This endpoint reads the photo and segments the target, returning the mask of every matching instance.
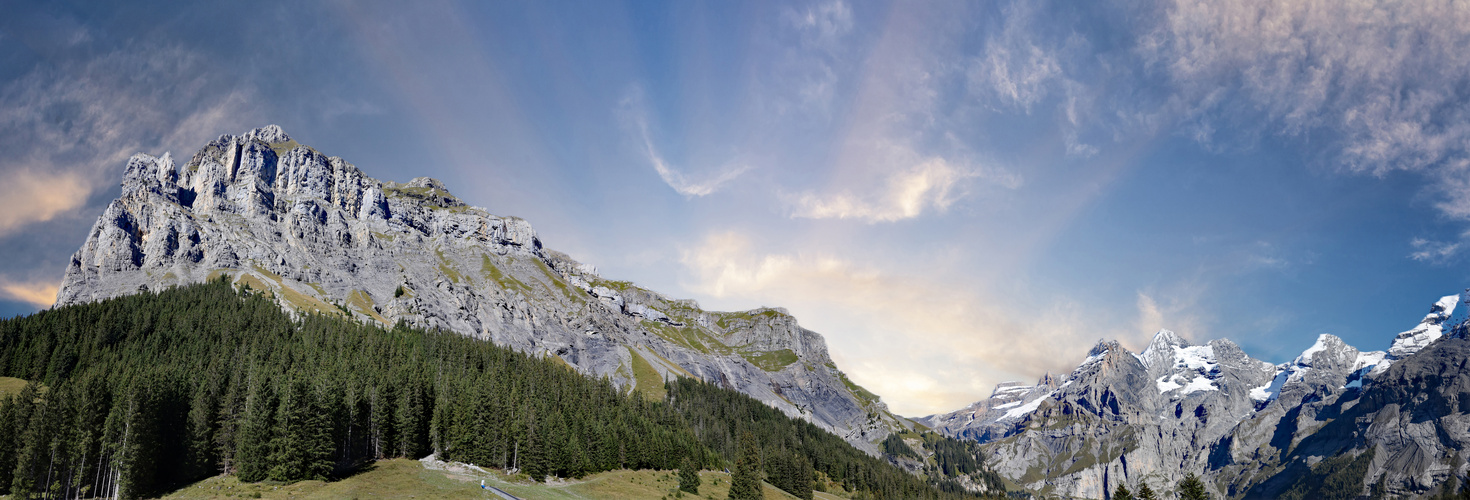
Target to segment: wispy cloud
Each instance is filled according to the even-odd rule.
[[[620,111],[639,136],[643,152],[663,182],[680,194],[687,198],[700,197],[714,193],[724,185],[749,170],[749,166],[737,163],[726,164],[709,175],[695,179],[670,166],[665,160],[654,143],[650,133],[641,89],[634,87],[629,91],[620,104]]]
[[[7,180],[0,184],[0,237],[8,235],[32,223],[47,221],[60,214],[72,211],[83,205],[92,189],[90,181],[75,172],[35,172],[26,170],[7,173]]]
[[[38,281],[20,282],[14,281],[4,276],[0,276],[0,297],[7,299],[20,301],[40,307],[48,307],[54,305],[59,287],[59,281]]]
[[[856,219],[871,222],[889,222],[918,217],[928,211],[942,213],[967,193],[968,183],[975,179],[982,179],[1000,187],[1014,189],[1020,186],[1020,177],[1002,170],[986,170],[971,166],[960,166],[940,157],[921,158],[909,166],[900,168],[860,192],[846,191],[824,194],[808,191],[789,197],[792,205],[791,217],[821,219]]]
[[[0,179],[0,244],[19,254],[0,264],[4,297],[48,307],[55,298],[55,284],[44,278],[59,278],[91,220],[100,212],[98,195],[116,186],[128,156],[140,152],[161,154],[173,148],[176,155],[185,157],[210,138],[262,124],[261,108],[250,100],[252,85],[235,80],[210,57],[182,47],[137,41],[123,48],[90,47],[86,37],[71,37],[68,42],[86,47],[56,53],[17,77],[0,84]]]
[[[1422,238],[1415,238],[1409,243],[1413,249],[1409,256],[1414,260],[1434,264],[1444,264],[1458,253],[1462,246],[1462,242],[1449,242],[1433,241]]]
[[[643,140],[645,153],[662,180],[677,192],[687,198],[709,195],[713,193],[724,184],[736,178],[749,169],[747,165],[733,165],[718,169],[714,175],[700,180],[691,180],[682,173],[670,167],[659,153],[648,134],[646,123],[640,120],[639,129]]]
[[[788,7],[784,12],[783,18],[797,36],[799,43],[796,47],[786,49],[783,59],[777,65],[783,84],[794,86],[798,107],[825,112],[832,103],[838,86],[840,58],[846,49],[844,41],[853,30],[854,20],[852,9],[845,1],[833,0],[802,8]]]
[[[1000,32],[988,38],[982,55],[971,60],[968,78],[974,92],[983,95],[993,95],[1006,104],[1020,107],[1029,113],[1032,106],[1045,97],[1050,87],[1063,76],[1058,54],[1039,45],[1041,39],[1028,33],[1034,28],[1030,25],[1038,14],[1036,5],[1028,3],[1013,3],[1004,10],[1005,21]]]

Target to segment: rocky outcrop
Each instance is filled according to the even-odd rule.
[[[672,299],[626,282],[604,280],[593,268],[543,246],[531,225],[520,218],[496,216],[458,200],[440,181],[421,177],[402,184],[372,179],[346,161],[297,143],[278,127],[270,126],[235,136],[224,135],[206,145],[181,167],[169,156],[134,155],[127,164],[120,197],[109,204],[68,266],[56,304],[65,305],[223,277],[241,287],[273,295],[285,308],[297,313],[337,314],[389,325],[399,323],[450,330],[537,354],[556,356],[587,375],[606,376],[621,386],[657,395],[668,377],[693,376],[742,391],[790,414],[807,419],[872,452],[871,443],[908,424],[846,381],[830,358],[823,337],[800,326],[792,315],[778,309],[731,312],[704,311],[693,301]]]
[[[1187,472],[1201,475],[1215,495],[1230,498],[1275,498],[1304,484],[1328,457],[1355,457],[1374,449],[1368,472],[1355,479],[1366,496],[1375,486],[1390,494],[1422,494],[1452,475],[1466,475],[1463,456],[1470,403],[1459,403],[1470,379],[1470,342],[1462,341],[1470,329],[1464,322],[1447,334],[1444,327],[1460,297],[1450,295],[1437,301],[1420,325],[1395,337],[1389,351],[1363,352],[1326,333],[1292,361],[1275,366],[1250,357],[1228,339],[1195,346],[1168,330],[1160,331],[1142,352],[1134,355],[1115,342],[1100,342],[1074,371],[1059,380],[1047,375],[1036,387],[1004,382],[988,398],[959,411],[915,420],[944,434],[981,441],[996,471],[1035,493],[1102,499],[1121,483],[1135,489],[1143,482],[1158,491],[1169,491]]]

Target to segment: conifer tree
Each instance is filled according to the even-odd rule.
[[[1140,483],[1137,495],[1137,500],[1159,500],[1156,494],[1147,483]]]
[[[753,434],[749,431],[743,431],[740,436],[740,455],[736,463],[736,467],[731,479],[731,485],[728,498],[732,500],[760,500],[764,498],[761,482],[761,462],[760,451]]]
[[[548,469],[545,454],[543,439],[538,433],[538,429],[533,425],[528,431],[526,438],[526,444],[523,448],[520,459],[524,471],[535,481],[540,482],[544,480],[548,473]]]
[[[689,493],[697,495],[701,480],[699,474],[699,469],[691,458],[686,456],[683,460],[679,473],[679,490]]]
[[[19,439],[16,421],[16,406],[15,397],[0,394],[0,495],[5,495],[11,493],[11,486],[16,460],[15,451],[18,447]]]
[[[269,383],[263,380],[264,376],[257,371],[250,376],[249,391],[245,399],[241,425],[237,434],[236,473],[240,480],[246,482],[256,482],[266,479],[270,466],[268,459],[271,452],[271,444],[274,409],[273,395]]]
[[[1208,500],[1209,497],[1201,480],[1192,472],[1187,474],[1180,482],[1178,487],[1181,500]]]
[[[1119,483],[1112,496],[1112,500],[1134,500],[1133,494],[1129,491],[1123,483]]]

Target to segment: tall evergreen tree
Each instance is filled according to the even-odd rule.
[[[1156,494],[1147,483],[1143,483],[1141,482],[1138,489],[1137,498],[1139,500],[1159,500]]]
[[[1134,500],[1133,494],[1127,488],[1124,484],[1120,482],[1112,495],[1112,500]]]
[[[1206,491],[1204,484],[1193,472],[1185,474],[1187,475],[1182,479],[1178,485],[1179,492],[1181,500],[1208,500],[1209,496]]]
[[[692,459],[686,456],[683,460],[679,472],[679,490],[689,493],[697,495],[701,480],[699,474],[699,468]]]
[[[528,474],[533,481],[542,482],[549,473],[545,452],[544,440],[538,433],[537,427],[533,424],[527,432],[524,451],[519,459],[522,464],[522,470]]]
[[[761,484],[761,463],[760,450],[752,433],[748,431],[743,431],[740,436],[740,453],[731,481],[728,499],[733,500],[759,500],[764,498],[763,490]]]
[[[0,394],[0,495],[10,494],[16,460],[15,450],[19,447],[20,439],[18,431],[15,396]]]
[[[241,481],[254,482],[266,479],[270,469],[268,460],[271,453],[271,441],[273,434],[274,399],[269,382],[257,370],[250,377],[248,394],[246,398],[237,436],[236,455],[236,473]]]

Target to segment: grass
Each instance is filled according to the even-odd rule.
[[[850,392],[866,404],[870,405],[879,401],[879,396],[854,383],[841,371],[836,371],[839,378]]]
[[[389,197],[408,198],[431,210],[449,210],[455,212],[463,212],[471,209],[450,192],[428,187],[410,187],[390,184],[384,186],[384,196]],[[446,206],[445,198],[451,201]]]
[[[713,312],[712,314],[719,315],[716,324],[723,330],[727,330],[732,326],[745,326],[741,323],[754,322],[757,318],[776,319],[783,315],[774,309],[762,309],[757,312],[753,311],[729,312]]]
[[[305,481],[285,485],[271,482],[243,483],[233,476],[215,477],[191,484],[165,495],[165,499],[212,499],[233,498],[300,499],[352,498],[474,499],[499,498],[480,487],[481,481],[525,500],[623,500],[675,498],[678,482],[675,471],[619,470],[595,474],[579,480],[555,481],[551,483],[533,483],[492,470],[487,473],[457,468],[452,471],[427,469],[418,460],[394,459],[377,462],[366,470],[335,482]],[[701,484],[698,495],[683,494],[680,498],[699,499],[725,499],[731,482],[727,473],[701,470]],[[794,497],[768,484],[763,484],[765,498],[773,500],[786,500]],[[824,500],[844,498],[816,491],[815,497]]]
[[[300,145],[295,139],[289,141],[277,143],[272,143],[268,146],[275,152],[278,157],[285,156],[283,155]]]
[[[252,274],[241,274],[236,282],[247,285],[254,289],[264,292],[268,291],[272,292],[279,291],[281,297],[297,311],[302,312],[316,312],[326,314],[340,314],[340,310],[335,306],[327,303],[313,296],[302,293],[286,285],[280,276],[256,266],[255,271],[275,282],[274,286],[269,285],[262,281]]]
[[[636,390],[652,401],[662,401],[667,393],[664,379],[655,368],[634,349],[629,348],[628,351],[631,355],[633,372],[636,383]]]
[[[369,294],[361,290],[354,290],[346,296],[348,305],[357,309],[364,314],[376,320],[380,323],[387,326],[392,325],[374,309],[375,303],[372,299]]]
[[[680,375],[692,378],[697,378],[691,373],[676,363],[671,361],[654,351],[650,351],[650,353],[657,357],[668,367],[675,371]]]
[[[574,290],[556,273],[541,259],[533,259],[534,264],[559,291],[573,303],[586,303],[585,294],[580,290]]]
[[[526,294],[531,293],[531,288],[523,282],[504,273],[492,260],[488,254],[482,254],[482,265],[481,270],[485,277],[499,284],[502,289],[507,290],[518,290]]]
[[[727,346],[716,338],[710,335],[702,328],[691,325],[692,321],[685,318],[681,318],[686,326],[676,327],[659,322],[648,320],[641,320],[640,324],[644,329],[676,344],[688,347],[702,353],[711,354],[727,355],[736,352]]]
[[[435,251],[440,261],[439,266],[439,270],[453,282],[458,283],[464,280],[464,277],[458,271],[454,269],[453,263],[448,260],[444,255],[441,249],[436,248]]]
[[[777,372],[798,361],[799,359],[795,353],[789,349],[780,349],[782,350],[759,352],[742,352],[742,357],[763,370],[769,372]]]
[[[0,377],[0,396],[9,396],[18,394],[27,383],[27,381],[22,379],[10,377]]]

